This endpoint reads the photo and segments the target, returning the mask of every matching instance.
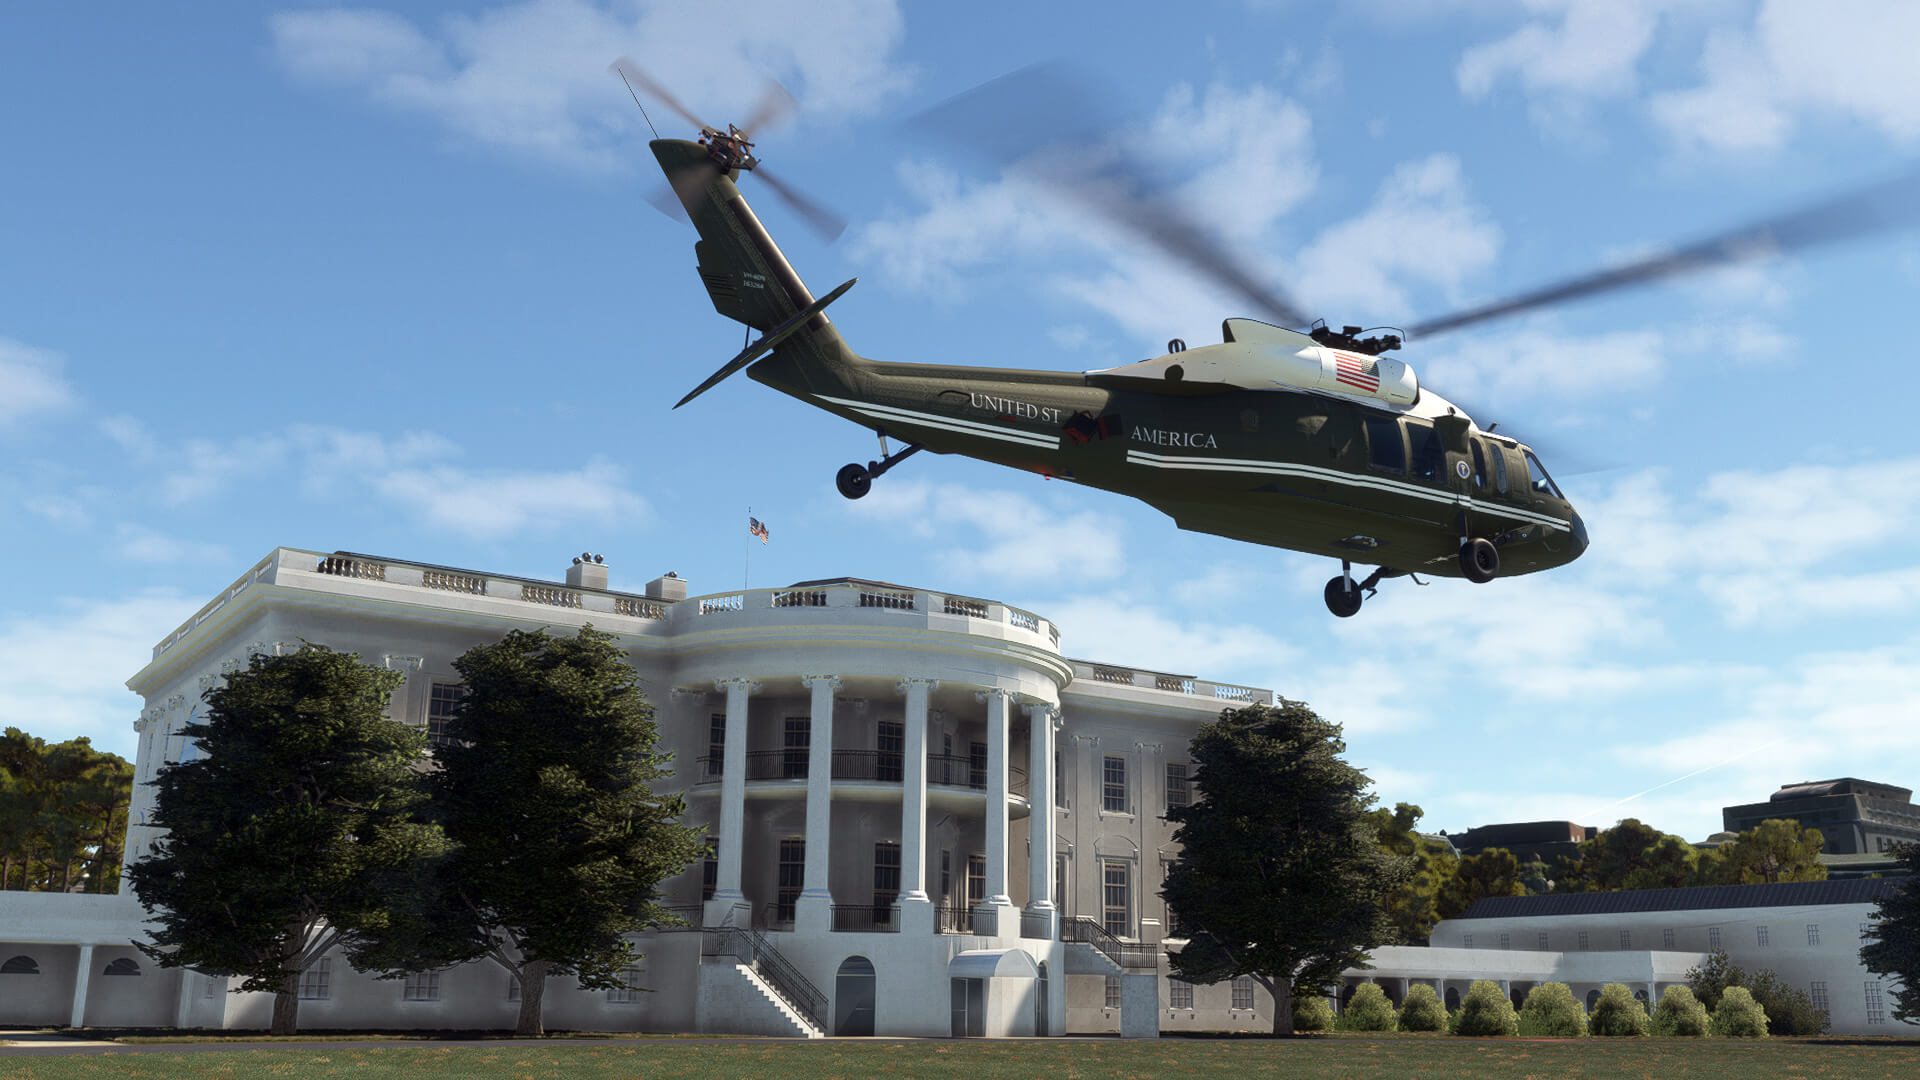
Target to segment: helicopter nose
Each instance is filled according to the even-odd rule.
[[[1571,552],[1572,558],[1577,558],[1585,551],[1589,544],[1589,538],[1587,530],[1581,517],[1576,511],[1570,514]]]

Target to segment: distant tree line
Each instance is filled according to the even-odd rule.
[[[10,726],[0,736],[0,890],[117,892],[134,774],[132,764],[115,754],[96,751],[85,736],[52,744]]]

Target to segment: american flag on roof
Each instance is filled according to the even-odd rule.
[[[1378,365],[1374,358],[1334,350],[1336,380],[1343,384],[1371,393],[1379,390]]]
[[[766,525],[757,518],[749,516],[749,530],[750,534],[761,539],[763,545],[769,541],[769,531]]]

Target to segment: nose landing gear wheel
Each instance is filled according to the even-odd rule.
[[[1464,575],[1470,582],[1483,583],[1491,581],[1498,574],[1500,562],[1498,549],[1486,538],[1474,538],[1466,541],[1461,546],[1459,560]]]
[[[1324,590],[1324,598],[1329,611],[1337,617],[1346,618],[1357,614],[1362,605],[1363,595],[1360,586],[1344,575],[1335,577],[1328,582]]]
[[[872,482],[872,477],[867,468],[857,463],[850,463],[841,468],[836,475],[835,482],[839,493],[849,500],[861,498],[869,492]]]

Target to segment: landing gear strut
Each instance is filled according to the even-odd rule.
[[[1366,596],[1375,595],[1380,580],[1403,576],[1411,576],[1409,571],[1380,566],[1362,581],[1356,583],[1352,576],[1350,561],[1342,560],[1343,574],[1330,580],[1325,587],[1323,595],[1329,611],[1337,617],[1348,618],[1358,613]],[[1426,584],[1415,577],[1416,584]]]
[[[851,463],[842,467],[836,475],[835,481],[838,492],[848,499],[859,499],[869,492],[873,480],[882,475],[898,463],[921,449],[919,444],[908,445],[898,453],[888,454],[886,438],[883,432],[880,436],[882,457],[879,461],[870,461],[865,465]]]

